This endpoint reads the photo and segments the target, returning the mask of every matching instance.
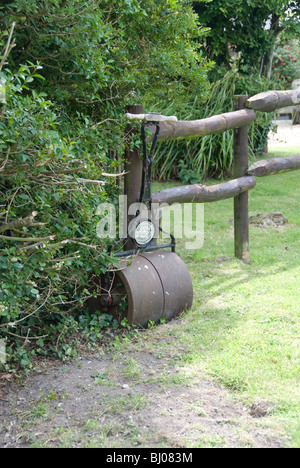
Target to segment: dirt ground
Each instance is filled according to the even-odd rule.
[[[161,342],[161,333],[165,340],[169,330],[171,343],[172,328],[178,326],[178,321],[174,320],[149,332],[136,343],[129,345],[123,353],[115,353],[83,355],[68,363],[48,361],[40,364],[39,372],[31,375],[26,381],[1,387],[0,402],[1,425],[0,430],[0,448],[54,447],[85,448],[91,447],[108,448],[184,448],[202,447],[261,448],[280,448],[285,444],[284,436],[273,432],[272,424],[268,417],[269,405],[262,401],[248,408],[235,399],[227,389],[207,376],[186,375],[184,367],[174,365],[174,347],[166,348],[163,357],[155,351],[155,344]],[[176,348],[177,357],[184,354],[184,350]]]
[[[282,148],[287,145],[290,146],[299,146],[299,153],[300,151],[300,125],[292,125],[290,121],[281,120],[283,121],[277,121],[278,128],[276,133],[271,132],[269,136],[269,148],[273,148],[275,147]]]
[[[161,329],[170,331],[170,341],[172,328],[178,326],[177,320],[151,330],[146,341],[142,337],[138,343],[129,345],[124,352],[100,354],[83,352],[79,357],[68,363],[50,360],[41,362],[38,370],[23,381],[9,381],[7,375],[0,375],[0,448],[53,447],[72,447],[133,448],[145,447],[156,448],[226,447],[277,448],[285,445],[284,436],[274,429],[268,415],[269,407],[267,402],[259,401],[251,407],[246,407],[232,395],[230,391],[205,375],[187,375],[184,367],[174,364],[174,346],[166,346],[163,357],[156,351],[155,344],[161,340]],[[280,125],[278,134],[270,137],[270,146],[285,144],[298,145],[300,140],[300,126]],[[176,349],[177,355],[184,355],[184,350]]]

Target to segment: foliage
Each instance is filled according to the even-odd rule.
[[[190,120],[208,117],[233,110],[233,94],[246,94],[250,96],[273,89],[286,88],[295,75],[294,55],[285,63],[289,65],[285,71],[287,75],[280,80],[276,76],[271,79],[271,75],[274,45],[279,34],[286,39],[300,31],[299,13],[300,3],[288,0],[269,0],[263,3],[250,1],[215,0],[211,2],[194,2],[194,9],[198,16],[201,24],[209,28],[204,42],[206,54],[218,64],[209,71],[209,78],[212,85],[208,95],[190,95],[183,105],[165,107],[163,102],[160,107],[167,112],[176,111],[178,117],[184,120]],[[221,135],[207,136],[196,140],[176,141],[160,144],[160,153],[155,163],[155,175],[164,180],[170,177],[178,177],[184,182],[204,179],[208,176],[221,177],[230,174],[233,156],[233,132],[226,132]],[[266,150],[269,131],[275,126],[271,123],[274,115],[260,112],[255,122],[251,125],[249,135],[250,152],[253,156]],[[278,62],[275,52],[275,71]]]
[[[119,118],[120,113],[124,111],[124,104],[138,104],[140,99],[146,105],[147,97],[159,94],[170,95],[183,91],[186,84],[193,83],[201,87],[204,81],[205,64],[197,55],[198,43],[193,39],[201,40],[201,30],[198,25],[189,0],[174,1],[166,0],[147,0],[141,3],[136,0],[89,0],[83,3],[78,0],[68,1],[43,0],[42,2],[17,0],[14,7],[9,7],[4,19],[6,25],[13,20],[18,20],[16,31],[18,48],[11,57],[14,62],[24,63],[28,58],[38,60],[44,68],[45,83],[44,88],[51,89],[51,97],[58,103],[62,102],[68,112],[87,112],[94,118]]]
[[[91,272],[98,274],[105,270],[108,256],[104,244],[96,238],[95,214],[98,204],[107,199],[114,200],[115,193],[114,182],[105,182],[103,177],[99,177],[106,162],[106,157],[103,151],[95,159],[75,141],[69,141],[61,136],[61,123],[51,104],[44,95],[28,88],[33,79],[39,79],[35,66],[21,66],[17,73],[11,74],[6,70],[7,102],[2,111],[0,126],[0,149],[2,156],[0,178],[1,200],[1,235],[0,267],[1,287],[0,293],[1,321],[1,331],[20,338],[16,341],[21,345],[23,337],[28,339],[55,324],[62,323],[65,327],[68,319],[63,316],[65,312],[70,313],[74,306],[80,307],[88,293],[87,286]],[[15,356],[27,362],[20,351]]]
[[[279,81],[281,87],[286,89],[290,89],[292,83],[295,79],[299,78],[299,63],[300,55],[299,44],[298,40],[293,42],[285,43],[280,43],[276,48],[274,56],[273,67],[273,77]]]
[[[75,354],[73,334],[90,326],[93,332],[85,335],[100,338],[102,326],[114,327],[115,323],[105,319],[100,327],[99,317],[87,315],[85,303],[90,294],[89,287],[91,276],[104,273],[109,266],[106,240],[97,238],[96,227],[99,220],[95,215],[97,206],[104,200],[116,203],[118,190],[114,177],[105,177],[104,172],[112,174],[119,170],[123,162],[126,105],[142,103],[154,105],[159,98],[171,101],[173,95],[178,99],[195,90],[205,93],[207,88],[206,74],[209,64],[197,54],[203,32],[199,26],[189,0],[147,0],[141,3],[136,0],[60,0],[16,0],[0,6],[0,41],[0,79],[6,82],[6,101],[0,109],[0,337],[5,338],[10,359],[20,362],[24,367],[30,365],[32,355],[52,354],[64,358]],[[10,34],[15,21],[14,34]]]
[[[163,180],[174,177],[179,179],[184,183],[197,183],[208,177],[225,177],[231,174],[233,159],[233,131],[228,131],[220,134],[204,136],[200,139],[186,139],[160,143],[154,165],[154,174],[158,179]],[[208,99],[204,102],[200,95],[193,96],[180,108],[176,109],[177,115],[181,120],[190,120],[206,118],[227,112],[233,111],[233,95],[238,94],[246,94],[250,96],[269,90],[269,81],[250,74],[240,73],[239,64],[235,63],[227,74],[225,67],[222,68],[224,75],[221,79],[212,84]],[[272,122],[273,114],[259,113],[257,120],[249,127],[249,143],[250,153],[254,155],[264,151],[270,130],[273,126]],[[172,107],[164,109],[162,102],[162,107],[166,113],[170,112]]]
[[[211,29],[206,42],[208,55],[219,64],[229,63],[233,53],[240,53],[246,65],[259,69],[261,65],[266,66],[276,37],[281,33],[297,35],[300,31],[299,15],[300,11],[300,2],[292,0],[267,0],[263,2],[256,0],[215,0],[206,4],[196,2],[194,7],[199,16],[201,24]]]

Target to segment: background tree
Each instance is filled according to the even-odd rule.
[[[206,49],[210,58],[220,64],[229,64],[233,53],[240,53],[245,67],[249,66],[253,69],[259,69],[270,80],[275,45],[278,35],[284,31],[287,35],[296,35],[300,33],[300,0],[267,0],[263,2],[256,0],[252,1],[236,0],[214,0],[209,3],[194,2],[194,8],[202,25],[211,28],[207,36]]]
[[[194,1],[193,7],[199,18],[200,24],[208,28],[201,52],[217,64],[210,71],[211,92],[204,106],[198,95],[190,95],[184,106],[178,106],[177,115],[185,120],[208,117],[220,113],[233,110],[233,94],[248,94],[249,96],[278,87],[284,89],[290,81],[278,80],[276,72],[270,82],[272,66],[275,45],[279,35],[285,40],[299,36],[300,28],[299,16],[300,2],[288,0],[267,0],[263,2],[256,0],[213,0],[209,2]],[[233,151],[232,142],[232,132],[225,132],[222,136],[218,135],[203,137],[200,142],[196,140],[171,142],[161,146],[159,156],[156,162],[156,175],[165,178],[172,176],[179,177],[186,182],[196,182],[208,176],[219,177],[229,176],[232,166]],[[268,135],[273,125],[274,114],[261,114],[250,128],[250,151],[253,156],[265,151],[267,147]],[[160,108],[165,108],[163,102]]]

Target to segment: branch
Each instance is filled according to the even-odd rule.
[[[52,184],[59,185],[71,185],[90,184],[103,186],[105,185],[105,181],[95,180],[85,179],[79,178],[75,180],[69,180],[63,181],[65,180],[57,181],[53,181],[51,177],[52,183]]]
[[[54,244],[48,244],[46,245],[45,242],[41,241],[37,242],[33,244],[21,246],[17,249],[21,250],[25,250],[28,252],[30,252],[41,247],[45,248],[47,247],[48,250],[51,249],[57,248],[63,245],[68,243],[68,240],[64,241],[62,241],[58,243]],[[53,240],[53,238],[55,236],[52,236],[51,235],[52,239],[49,240]]]
[[[10,148],[9,148],[6,155],[5,159],[1,167],[0,166],[0,171],[1,173],[4,169],[8,161],[10,153]]]
[[[13,230],[19,228],[19,227],[30,226],[34,223],[34,219],[38,214],[38,212],[34,211],[31,215],[23,219],[21,218],[15,220],[7,224],[0,225],[0,233],[4,232],[8,230]]]
[[[116,174],[104,173],[106,172],[101,173],[102,176],[107,177],[114,177],[112,178],[116,177],[115,178],[126,175],[129,172],[124,171],[123,172]]]
[[[55,236],[50,236],[42,238],[27,238],[15,237],[0,235],[0,239],[13,241],[16,242],[37,242],[53,240],[55,239]]]
[[[70,243],[73,244],[78,245],[95,250],[96,252],[99,248],[100,247],[97,245],[92,245],[81,242],[79,240],[75,239],[68,239],[52,244],[45,245],[45,244],[41,239],[40,241],[30,245],[19,247],[20,250],[24,250],[31,251],[41,247],[47,248],[48,250],[52,249],[50,250],[56,249]],[[50,236],[53,237],[55,236]],[[34,239],[37,240],[39,239]],[[52,240],[54,239],[49,239]]]
[[[53,176],[59,174],[67,174],[74,173],[79,172],[77,173],[83,172],[87,169],[87,165],[85,164],[80,168],[71,168],[62,170],[58,170],[54,169],[52,171],[48,170],[42,171],[38,174]]]
[[[6,62],[6,60],[8,57],[11,51],[15,46],[15,39],[12,40],[12,36],[14,31],[15,25],[16,27],[16,22],[13,22],[12,25],[9,35],[4,53],[4,54],[0,63],[0,71],[1,71]]]

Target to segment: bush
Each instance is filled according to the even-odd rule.
[[[39,78],[34,65],[23,65],[15,75],[6,71],[7,101],[1,112],[0,129],[0,152],[2,156],[0,170],[1,211],[0,216],[0,277],[1,281],[0,296],[1,331],[10,336],[18,336],[20,344],[23,338],[35,337],[51,323],[63,323],[66,319],[65,314],[79,309],[88,295],[88,283],[91,272],[99,274],[107,268],[107,256],[105,243],[96,238],[96,207],[104,200],[114,200],[116,195],[115,183],[100,177],[107,160],[104,150],[98,147],[98,157],[94,158],[76,141],[68,140],[62,136],[62,123],[44,94],[28,89]],[[89,133],[93,139],[93,130],[85,129]],[[21,360],[25,362],[23,347]]]
[[[273,79],[278,81],[279,86],[285,89],[291,89],[292,82],[299,77],[299,41],[295,41],[288,43],[281,43],[277,45],[274,55],[273,66]]]
[[[105,272],[109,266],[107,243],[112,241],[97,238],[96,226],[99,219],[95,215],[97,206],[105,200],[117,203],[118,189],[114,178],[103,177],[103,171],[115,173],[124,162],[125,106],[142,102],[152,111],[159,99],[171,101],[188,95],[192,90],[204,93],[207,88],[206,72],[209,66],[197,53],[202,32],[191,7],[192,1],[156,0],[89,0],[85,2],[77,0],[17,0],[0,6],[0,50],[5,47],[12,22],[16,22],[14,33],[15,45],[10,41],[9,53],[0,67],[0,79],[6,82],[6,102],[0,107],[0,338],[7,338],[7,349],[11,359],[28,367],[32,355],[49,353],[61,357],[74,355],[73,334],[90,320],[85,307],[91,276]],[[97,317],[90,317],[91,323],[97,321]]]

